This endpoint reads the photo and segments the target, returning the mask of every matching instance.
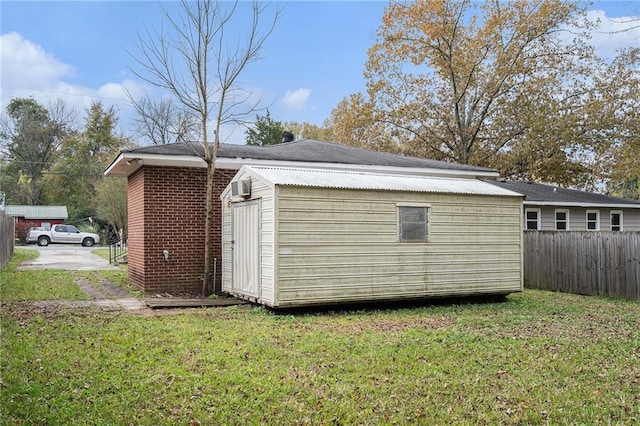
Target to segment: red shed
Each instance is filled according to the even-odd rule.
[[[28,224],[32,226],[44,227],[49,230],[53,225],[62,224],[68,218],[68,214],[66,206],[37,206],[15,205],[7,205],[5,208],[5,214],[14,218],[17,224]]]

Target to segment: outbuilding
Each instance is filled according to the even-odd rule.
[[[222,192],[222,290],[235,296],[276,308],[282,308],[332,304],[483,295],[504,295],[522,290],[522,196],[518,193],[475,179],[306,167],[248,166],[244,165]]]
[[[67,209],[66,206],[41,206],[19,205],[7,205],[5,208],[5,214],[14,218],[17,224],[26,225],[24,226],[42,227],[48,230],[50,230],[53,225],[63,224],[68,217]]]

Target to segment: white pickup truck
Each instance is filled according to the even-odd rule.
[[[42,228],[31,228],[27,234],[26,243],[36,243],[40,246],[47,246],[51,243],[78,243],[87,247],[91,247],[99,243],[99,235],[92,233],[88,233],[82,232],[74,226],[70,225],[54,225],[50,231],[48,231]]]

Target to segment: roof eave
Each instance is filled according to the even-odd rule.
[[[429,168],[407,167],[338,163],[308,162],[273,160],[263,160],[247,158],[217,158],[216,163],[217,167],[238,170],[244,165],[255,166],[296,168],[333,169],[349,171],[379,172],[399,174],[451,177],[499,177],[499,172],[491,170],[467,170],[451,169]]]
[[[128,177],[144,165],[149,166],[187,167],[194,168],[206,168],[206,164],[204,160],[198,156],[186,155],[175,155],[147,154],[131,152],[122,152],[111,164],[105,171],[103,175],[118,177]]]
[[[490,169],[482,170],[473,170],[434,168],[408,167],[340,163],[308,162],[254,159],[250,158],[237,158],[219,157],[216,161],[216,168],[238,170],[244,165],[283,167],[303,167],[325,169],[334,169],[356,171],[381,172],[402,174],[450,177],[483,178],[494,178],[499,177],[499,172]],[[113,176],[128,177],[144,165],[149,166],[183,167],[206,168],[206,162],[198,156],[188,155],[147,154],[131,152],[122,152],[105,170],[104,175]]]
[[[619,203],[600,203],[578,202],[547,201],[533,200],[527,200],[525,197],[524,205],[541,206],[566,207],[596,208],[623,208],[640,209],[640,204],[636,204],[630,203],[631,204]]]

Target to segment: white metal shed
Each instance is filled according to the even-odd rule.
[[[477,295],[503,295],[522,290],[522,195],[473,178],[449,178],[304,168],[243,166],[221,196],[223,207],[223,238],[222,290],[231,294],[272,307],[293,307],[329,304]]]

